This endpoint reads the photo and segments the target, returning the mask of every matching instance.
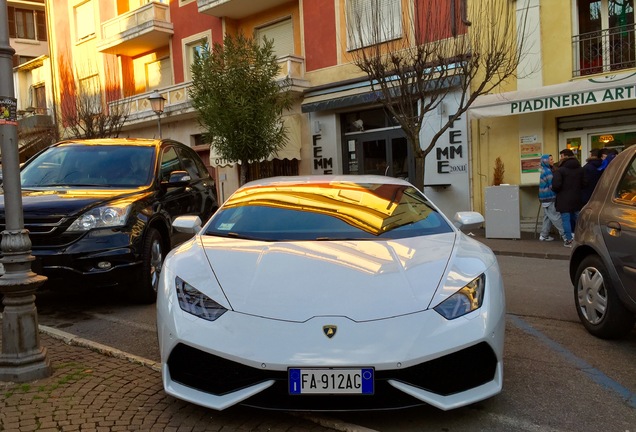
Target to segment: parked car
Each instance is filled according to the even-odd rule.
[[[180,217],[173,222],[176,229],[197,235],[168,254],[161,277],[157,303],[157,324],[165,392],[175,397],[217,410],[239,404],[272,409],[301,410],[361,410],[406,407],[428,403],[444,410],[467,405],[499,393],[502,387],[505,299],[498,263],[490,249],[460,232],[420,191],[402,179],[378,176],[320,176],[272,178],[249,183],[235,192],[202,228],[198,217]],[[473,230],[485,220],[478,212],[462,212],[455,216],[457,224]]]
[[[574,287],[574,297],[579,318],[587,330],[592,334],[601,338],[617,338],[625,335],[633,329],[636,317],[636,144],[625,149],[607,166],[589,201],[580,213],[575,232],[575,245],[571,254],[569,271]]]
[[[173,245],[188,238],[172,229],[172,222],[178,216],[186,214],[208,219],[218,207],[214,182],[200,158],[191,148],[171,140],[117,139],[63,141],[41,151],[25,163],[20,174],[25,229],[29,230],[35,260],[31,268],[48,277],[47,285],[72,284],[88,289],[103,287],[124,286],[130,297],[138,302],[153,302],[164,257]],[[0,195],[0,226],[4,230],[5,220],[4,195]]]

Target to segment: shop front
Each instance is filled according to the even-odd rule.
[[[377,102],[377,95],[372,93],[366,84],[320,90],[306,95],[301,109],[309,116],[309,123],[313,129],[311,142],[313,155],[312,174],[373,174],[401,178],[413,182],[415,177],[415,162],[412,147],[398,124]],[[425,167],[425,192],[440,208],[447,215],[451,217],[458,211],[471,209],[470,200],[469,151],[466,118],[462,117],[441,137],[426,158]],[[449,92],[439,110],[426,114],[420,138],[422,147],[429,144],[432,137],[455,111],[459,94]]]
[[[492,154],[504,154],[515,163],[505,165],[510,182],[521,185],[521,219],[535,220],[540,211],[537,196],[541,154],[548,153],[557,156],[559,151],[566,148],[572,149],[583,165],[592,149],[613,148],[620,151],[636,143],[636,73],[624,73],[577,80],[565,83],[486,96],[478,98],[470,111],[470,116],[474,121],[473,138],[484,141],[480,134],[492,138],[483,151]]]

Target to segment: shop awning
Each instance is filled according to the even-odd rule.
[[[283,121],[287,130],[287,136],[288,140],[286,145],[280,150],[270,155],[267,159],[269,161],[276,159],[296,159],[300,160],[300,151],[302,143],[301,138],[301,114],[291,114],[293,115],[284,116]],[[212,145],[210,148],[210,165],[214,167],[219,167],[234,166],[235,162],[223,158],[218,154]]]
[[[479,96],[469,110],[470,115],[477,118],[525,114],[550,110],[563,109],[599,104],[631,100],[636,100],[636,73],[610,75],[585,79],[578,79],[574,81],[531,89],[520,90],[497,94]]]

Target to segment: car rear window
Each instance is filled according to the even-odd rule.
[[[215,215],[204,232],[208,235],[242,238],[267,241],[299,240],[395,239],[450,232],[454,231],[425,196],[412,187],[401,184],[373,184],[325,183],[321,184],[309,184],[261,186],[240,190],[231,197]]]
[[[24,166],[21,172],[21,183],[23,187],[138,187],[150,184],[154,176],[154,148],[143,146],[117,146],[85,145],[77,143],[51,147]]]

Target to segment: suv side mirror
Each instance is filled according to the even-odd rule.
[[[172,171],[169,178],[167,182],[165,181],[161,184],[166,187],[178,187],[187,186],[190,182],[192,180],[191,177],[187,171],[177,170],[179,171]]]

